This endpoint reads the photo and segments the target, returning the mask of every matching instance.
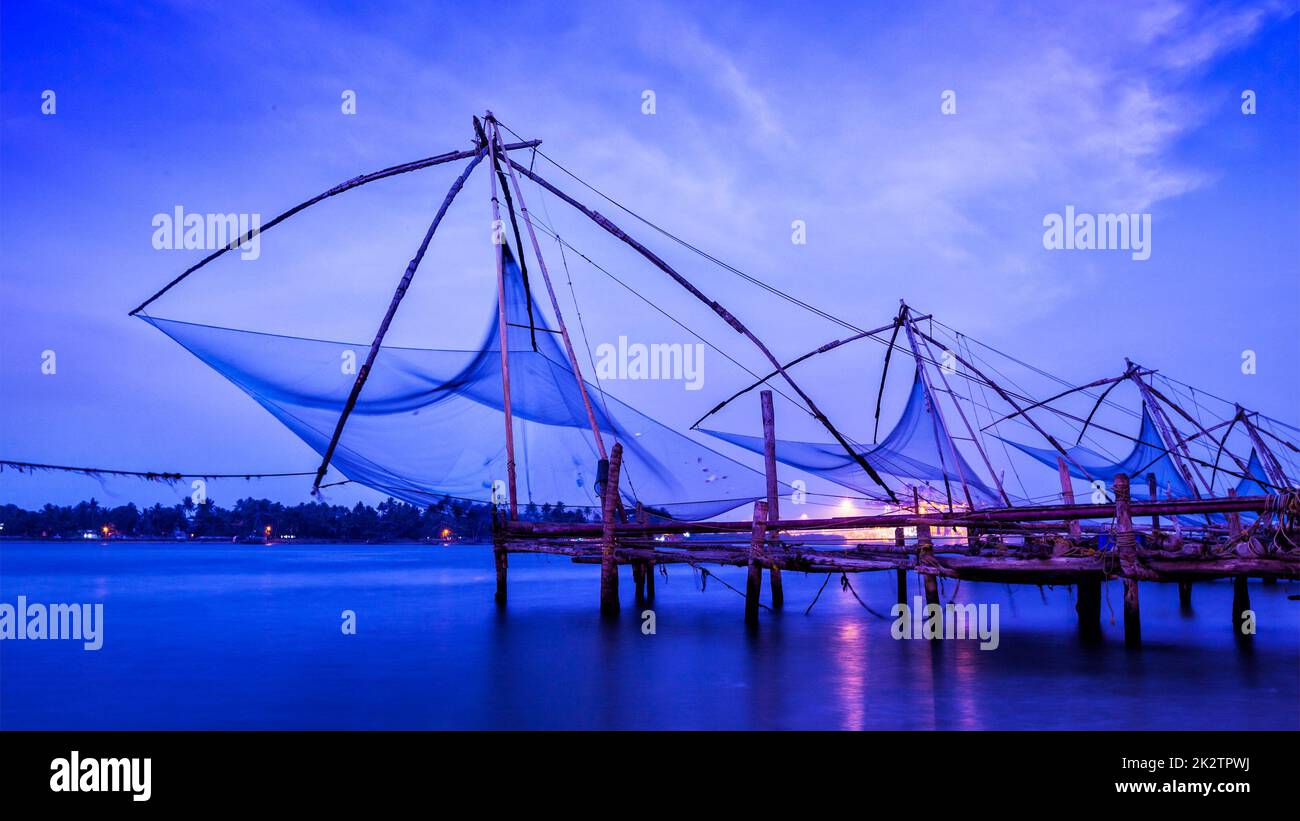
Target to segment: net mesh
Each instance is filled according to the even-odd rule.
[[[976,504],[995,505],[998,501],[998,495],[982,481],[954,444],[940,416],[936,411],[918,371],[899,420],[881,442],[860,452],[866,461],[881,474],[927,482],[948,480],[954,500],[963,497],[960,487],[963,476]],[[839,444],[778,440],[776,446],[776,458],[783,463],[853,489],[873,498],[879,497],[880,490],[858,463]],[[705,429],[704,432],[756,453],[764,452],[763,438]]]
[[[498,312],[495,298],[481,345],[469,350],[382,347],[333,457],[332,467],[351,480],[415,504],[426,504],[445,496],[483,502],[500,501],[506,475],[505,427]],[[600,508],[594,488],[598,459],[585,406],[560,340],[525,287],[517,264],[506,246],[505,293],[511,396],[520,504]],[[342,363],[363,361],[369,346],[216,327],[140,315],[243,390],[316,451],[323,455],[356,378]],[[617,439],[624,447],[621,495],[629,508],[640,502],[653,513],[691,521],[710,517],[765,496],[763,475],[673,430],[586,383],[607,448]]]

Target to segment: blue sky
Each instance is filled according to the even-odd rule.
[[[174,209],[272,214],[354,175],[469,144],[469,116],[488,108],[601,190],[752,275],[864,326],[888,322],[900,298],[989,343],[1079,383],[1119,371],[1126,354],[1200,387],[1297,424],[1300,290],[1300,22],[1293,3],[903,4],[625,4],[386,4],[377,10],[348,4],[59,4],[4,2],[0,33],[0,395],[0,457],[38,462],[211,472],[312,470],[315,455],[236,389],[127,311],[203,253],[153,249],[151,218]],[[264,237],[259,260],[224,259],[152,306],[156,316],[335,339],[367,341],[454,170],[445,168],[370,186],[312,210]],[[494,293],[485,174],[473,179],[441,230],[389,337],[393,344],[462,347],[477,338]],[[650,235],[642,238],[744,319],[785,358],[842,334],[842,329],[786,305]],[[577,245],[755,370],[758,357],[658,273],[553,203],[544,215]],[[1151,213],[1152,258],[1134,262],[1127,253],[1045,251],[1042,218],[1071,205],[1086,211]],[[624,334],[649,341],[690,341],[591,270],[573,272],[592,344]],[[2,474],[0,500],[30,505],[96,496],[107,503],[177,501],[184,491],[132,481]],[[881,354],[875,346],[845,368],[809,370],[818,397],[846,428],[863,431]],[[632,383],[619,395],[679,429],[746,381],[743,373],[715,357],[704,390],[686,396]],[[245,494],[305,501],[307,481],[215,485],[210,492],[223,504]],[[1242,350],[1257,352],[1258,373],[1241,374]],[[794,219],[807,223],[807,245],[790,243]],[[57,352],[57,375],[40,373],[44,350]],[[356,91],[357,114],[341,113],[340,94]],[[956,92],[957,114],[940,113],[943,91]],[[43,90],[56,91],[56,114],[41,114]],[[1257,114],[1241,113],[1244,89],[1255,91]],[[655,91],[656,114],[642,114],[643,91]],[[375,497],[348,489],[337,500]]]

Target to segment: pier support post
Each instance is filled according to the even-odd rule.
[[[1250,638],[1249,634],[1243,633],[1242,628],[1246,620],[1245,612],[1251,609],[1248,585],[1248,577],[1241,575],[1233,578],[1233,627],[1236,640],[1245,640]]]
[[[631,563],[634,585],[634,596],[635,602],[639,605],[644,603],[646,594],[646,570],[644,562],[636,560]]]
[[[1100,578],[1086,578],[1077,584],[1077,594],[1076,609],[1078,620],[1078,630],[1081,637],[1087,640],[1094,640],[1101,637],[1101,618],[1100,614],[1102,601],[1101,582]]]
[[[1192,586],[1190,582],[1179,582],[1178,587],[1180,610],[1189,611],[1192,609]]]
[[[934,556],[930,528],[929,524],[917,524],[917,533],[918,563],[934,563]],[[940,604],[937,579],[933,574],[922,574],[926,604]]]
[[[759,601],[761,593],[761,561],[763,557],[763,548],[766,537],[768,510],[766,501],[755,502],[752,535],[749,555],[745,602],[745,622],[749,625],[756,625],[758,621]]]
[[[907,576],[905,568],[900,568],[896,570],[897,594],[897,603],[901,605],[907,605]],[[894,530],[896,548],[897,547],[901,548],[905,547],[905,532],[904,528],[899,527]]]
[[[1129,576],[1137,568],[1136,535],[1133,530],[1130,508],[1131,490],[1129,477],[1121,472],[1114,478],[1114,493],[1116,500],[1116,547],[1120,560],[1124,598],[1124,624],[1126,645],[1135,648],[1141,646],[1141,631],[1138,580]]]
[[[1250,639],[1249,635],[1242,633],[1242,627],[1245,621],[1245,611],[1250,609],[1248,578],[1243,575],[1233,576],[1232,624],[1235,638],[1239,641]],[[1240,536],[1242,530],[1240,514],[1230,512],[1227,516],[1230,537],[1235,538]],[[1229,489],[1228,495],[1233,497],[1237,495],[1235,489]]]
[[[651,603],[654,598],[654,584],[655,564],[652,558],[640,563],[642,574],[638,586],[638,594],[642,603]],[[636,511],[636,521],[642,525],[648,525],[648,514],[641,502],[637,502]]]
[[[615,530],[619,497],[619,480],[622,452],[621,443],[615,443],[611,451],[608,475],[604,487],[602,499],[602,548],[600,594],[600,609],[603,616],[617,616],[620,610]]]
[[[500,606],[505,606],[507,595],[507,553],[504,532],[499,511],[494,507],[491,514],[493,534],[493,553],[496,577],[496,586],[494,600]]]
[[[765,469],[768,521],[779,521],[778,480],[777,476],[775,426],[772,394],[771,390],[762,390],[760,395],[764,441],[764,465]],[[783,606],[783,583],[780,568],[773,566],[769,568],[773,610],[780,610]]]

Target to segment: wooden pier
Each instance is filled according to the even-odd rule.
[[[1300,579],[1300,529],[1295,518],[1300,494],[1132,502],[1128,477],[1121,474],[1114,483],[1115,503],[1046,505],[929,513],[904,512],[816,519],[769,519],[769,501],[757,500],[750,520],[690,522],[619,521],[613,505],[607,503],[601,523],[552,523],[498,520],[498,601],[504,601],[506,553],[537,553],[566,556],[576,563],[601,565],[600,602],[603,614],[618,614],[618,565],[643,569],[637,581],[638,600],[644,600],[645,568],[673,564],[748,567],[743,620],[758,624],[763,570],[836,574],[889,571],[898,573],[899,600],[905,599],[907,573],[919,574],[924,582],[927,603],[938,603],[938,578],[1010,584],[1076,586],[1079,632],[1085,639],[1100,636],[1101,583],[1116,578],[1124,584],[1124,635],[1128,646],[1141,646],[1140,583],[1179,584],[1181,601],[1190,602],[1192,583],[1224,578],[1235,580],[1231,622],[1238,637],[1249,605],[1247,578]],[[1208,524],[1195,538],[1158,528],[1159,517],[1202,517]],[[810,535],[861,532],[867,528],[893,533],[892,539],[847,540],[832,546]],[[616,494],[621,446],[612,449],[606,499]],[[1226,516],[1227,528],[1208,526],[1212,513]],[[1240,525],[1243,512],[1257,515],[1250,529]],[[773,594],[772,607],[779,610],[782,602]]]

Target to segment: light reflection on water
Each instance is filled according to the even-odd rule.
[[[866,612],[833,578],[810,615],[803,615],[824,577],[785,573],[787,609],[763,614],[759,630],[744,629],[742,597],[716,583],[701,593],[684,566],[657,580],[657,635],[642,635],[629,572],[622,577],[623,618],[611,626],[600,622],[597,569],[543,556],[511,556],[509,607],[493,607],[491,553],[482,547],[139,544],[97,545],[0,542],[0,601],[104,602],[105,649],[86,653],[77,642],[7,641],[0,645],[0,728],[813,728],[842,729],[1126,728],[1300,728],[1300,603],[1287,601],[1300,584],[1249,585],[1261,632],[1248,650],[1235,643],[1229,630],[1230,584],[1197,585],[1193,615],[1180,613],[1174,585],[1142,585],[1144,650],[1131,654],[1122,645],[1122,615],[1113,626],[1103,604],[1104,643],[1088,647],[1076,641],[1072,591],[968,583],[945,587],[943,600],[1001,605],[999,649],[980,651],[977,641],[894,641],[889,623]],[[896,595],[893,572],[855,576],[853,586],[872,608],[887,615]],[[340,615],[345,608],[357,612],[358,635],[342,636]],[[743,590],[743,568],[716,571]],[[1118,607],[1118,584],[1106,595]]]

